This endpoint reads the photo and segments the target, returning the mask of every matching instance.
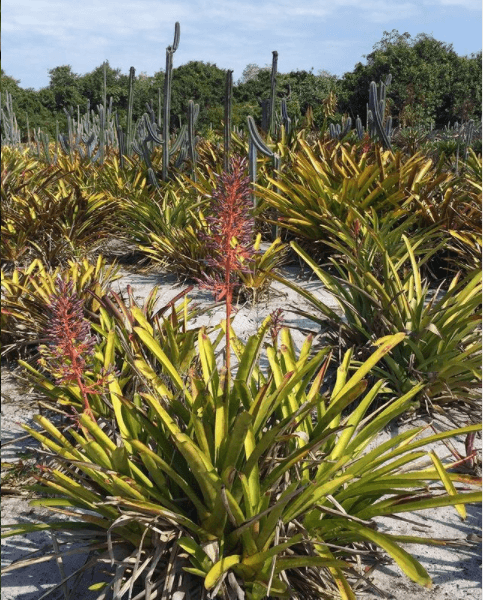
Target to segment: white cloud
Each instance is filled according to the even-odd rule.
[[[435,15],[457,11],[474,10],[481,0],[402,0],[399,4],[394,0],[309,0],[300,3],[290,0],[135,0],[4,0],[2,25],[4,38],[4,69],[22,79],[40,79],[38,64],[42,65],[42,85],[47,85],[46,72],[58,64],[71,64],[75,72],[86,73],[106,59],[125,72],[133,64],[137,71],[152,73],[164,67],[165,47],[172,43],[175,21],[181,23],[181,43],[175,58],[175,66],[194,60],[216,63],[220,68],[233,68],[237,78],[248,63],[263,65],[271,62],[271,50],[279,50],[279,69],[332,68],[348,70],[382,34],[383,29],[406,28],[409,20],[427,25]],[[35,61],[24,58],[35,55]]]
[[[62,39],[68,30],[76,31],[80,34],[91,31],[102,31],[109,37],[138,33],[159,31],[163,33],[169,29],[174,29],[174,22],[188,16],[189,12],[177,3],[163,3],[160,11],[160,4],[151,0],[142,0],[135,3],[129,0],[104,1],[92,0],[85,0],[81,3],[70,0],[15,0],[5,0],[3,7],[3,31],[29,31],[36,34]],[[81,37],[78,42],[82,43]]]

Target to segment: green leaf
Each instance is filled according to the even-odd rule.
[[[243,448],[247,434],[252,423],[252,415],[245,411],[238,415],[232,428],[231,429],[221,470],[222,473],[228,468],[232,467],[235,468],[241,451]]]
[[[453,496],[445,495],[422,499],[414,498],[403,501],[397,498],[379,502],[365,509],[358,513],[358,517],[364,519],[369,519],[378,516],[389,515],[402,512],[409,512],[417,510],[422,510],[458,504],[481,503],[482,499],[482,492],[469,492],[467,493],[459,493]]]
[[[188,392],[183,383],[183,382],[174,366],[168,358],[157,341],[152,336],[148,331],[140,327],[134,327],[134,330],[139,337],[143,342],[153,353],[170,376],[170,378],[179,390],[184,392],[188,399],[191,400]]]
[[[93,584],[87,588],[91,591],[99,591],[105,588],[110,585],[109,582],[100,582]]]
[[[213,563],[210,559],[206,553],[199,544],[195,542],[192,538],[182,537],[177,540],[177,544],[184,550],[190,554],[196,562],[198,566],[202,569],[204,575],[210,570],[213,565]]]
[[[408,577],[420,585],[430,589],[432,583],[428,573],[420,563],[406,551],[399,546],[390,538],[384,534],[373,530],[359,523],[352,521],[348,521],[346,527],[357,532],[359,536],[381,547],[393,558]]]

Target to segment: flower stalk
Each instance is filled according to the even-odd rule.
[[[210,233],[204,237],[207,245],[211,251],[211,255],[207,261],[208,266],[214,267],[214,275],[209,276],[205,273],[201,285],[212,290],[217,301],[224,298],[226,310],[225,363],[226,370],[225,391],[229,389],[231,342],[230,324],[234,291],[240,283],[237,273],[250,271],[246,265],[255,253],[253,246],[254,221],[251,212],[252,208],[250,200],[250,178],[245,174],[247,166],[246,159],[239,157],[233,157],[230,162],[230,168],[219,176],[219,182],[212,196],[213,201],[212,208],[214,214],[206,219],[209,226]]]
[[[79,298],[73,289],[72,281],[66,282],[59,277],[57,281],[58,292],[51,297],[49,307],[51,315],[46,333],[47,344],[39,347],[41,358],[38,363],[49,369],[57,384],[75,383],[79,388],[84,407],[84,412],[95,422],[95,418],[90,406],[88,395],[97,391],[101,382],[101,378],[93,384],[86,384],[84,375],[88,367],[88,358],[92,355],[96,341],[91,333],[89,321],[84,317],[83,308],[84,301]]]

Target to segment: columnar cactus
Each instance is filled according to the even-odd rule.
[[[249,168],[250,180],[252,184],[256,183],[256,151],[259,151],[266,156],[272,158],[273,166],[278,180],[281,163],[281,159],[280,156],[266,145],[262,139],[256,127],[255,121],[252,116],[247,116],[247,122],[249,134]],[[275,240],[279,235],[279,228],[277,224],[272,230],[272,235]],[[279,192],[278,187],[275,191]],[[250,150],[250,145],[252,146]]]
[[[55,161],[57,164],[58,155],[58,151],[59,135],[59,127],[58,120],[56,120],[56,128],[55,147]]]
[[[224,171],[228,173],[231,140],[232,122],[232,100],[233,78],[233,70],[227,70],[226,77],[224,111]]]
[[[276,90],[277,80],[278,51],[273,51],[271,76],[271,89],[269,111],[269,128],[268,133],[272,136],[274,135],[275,117]]]
[[[107,108],[108,110],[107,103],[107,63],[106,60],[103,64],[103,108],[105,115],[107,112]]]
[[[346,137],[349,133],[351,129],[352,121],[350,116],[342,119],[342,124],[337,124],[335,125],[331,123],[329,126],[329,133],[331,138],[341,140]]]
[[[102,165],[104,161],[105,149],[105,111],[103,105],[98,105],[99,121],[99,151],[98,149],[99,157],[99,163]]]
[[[29,119],[28,114],[26,114],[26,118],[27,134],[27,143],[29,146],[30,148],[30,141],[31,137],[30,136],[30,132]]]
[[[163,153],[162,176],[163,181],[167,181],[168,177],[169,151],[168,139],[169,141],[170,120],[171,92],[173,61],[173,56],[179,45],[180,33],[180,23],[176,21],[173,45],[166,48],[166,65],[164,85],[163,126],[163,138],[164,142],[163,147]]]
[[[190,99],[188,103],[188,134],[187,138],[188,146],[188,156],[191,162],[192,168],[192,177],[195,182],[196,180],[196,163],[197,159],[195,133],[195,126],[199,113],[199,104],[195,104],[193,100]]]
[[[37,154],[38,158],[45,160],[49,165],[53,164],[50,154],[49,147],[50,139],[48,134],[43,132],[42,132],[39,127],[36,131],[34,127],[34,138],[36,142],[37,146]]]
[[[385,82],[381,81],[378,88],[375,82],[371,82],[369,92],[369,100],[367,112],[367,121],[369,133],[372,137],[377,136],[386,149],[392,150],[390,139],[392,134],[392,117],[389,116],[385,121],[386,89],[391,81],[392,77],[389,73],[386,78]]]
[[[261,108],[261,128],[264,133],[266,133],[269,131],[270,113],[269,115],[270,103],[269,99],[263,99],[258,98],[258,101]]]
[[[286,98],[282,98],[281,103],[281,110],[282,124],[284,127],[285,133],[288,137],[289,136],[291,132],[291,125],[292,121],[288,114],[287,106],[287,102]]]
[[[356,132],[359,140],[362,141],[362,140],[364,136],[364,128],[362,124],[362,122],[359,116],[359,114],[356,119]]]
[[[161,88],[158,88],[158,115],[157,122],[159,129],[161,129],[162,121],[162,104],[161,99],[162,95],[161,92]]]
[[[126,153],[127,151],[127,156],[131,156],[132,143],[134,139],[133,126],[133,112],[134,90],[134,86],[135,68],[131,66],[130,68],[129,79],[128,107],[127,120],[127,137],[125,147]]]
[[[10,146],[18,146],[21,142],[21,134],[17,122],[16,116],[13,109],[12,96],[7,90],[5,94],[6,99],[5,110],[1,107],[0,114],[0,123],[2,130],[1,139],[1,143]],[[1,94],[0,96],[0,106],[1,104]]]

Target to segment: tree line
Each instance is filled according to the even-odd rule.
[[[365,58],[365,63],[358,62],[353,70],[339,78],[325,71],[317,72],[301,70],[277,74],[277,96],[287,98],[288,112],[292,120],[301,122],[311,106],[314,126],[321,127],[324,121],[324,101],[331,97],[335,103],[332,122],[340,121],[345,114],[365,121],[370,81],[378,82],[391,72],[392,81],[388,89],[387,104],[395,125],[408,126],[441,127],[456,121],[481,120],[482,52],[462,57],[454,51],[452,45],[439,41],[427,34],[412,36],[394,30],[384,33],[382,38]],[[107,100],[112,96],[112,106],[118,113],[121,124],[125,124],[128,102],[128,75],[104,63],[85,75],[74,74],[70,65],[57,66],[49,71],[49,85],[39,90],[22,88],[19,81],[1,70],[1,90],[11,92],[19,128],[26,133],[28,114],[29,128],[40,128],[54,135],[56,120],[63,131],[66,127],[65,109],[73,108],[83,114],[89,106],[94,108],[103,101],[104,69],[106,73]],[[200,61],[191,61],[173,69],[171,127],[176,130],[186,119],[187,100],[192,99],[201,106],[197,129],[203,134],[210,128],[219,129],[222,121],[226,72],[213,64]],[[233,87],[233,126],[245,127],[247,114],[260,119],[262,101],[270,96],[270,68],[249,64]],[[160,70],[151,76],[141,72],[135,76],[133,116],[139,119],[146,110],[146,103],[150,103],[156,113],[164,81],[164,71]]]

